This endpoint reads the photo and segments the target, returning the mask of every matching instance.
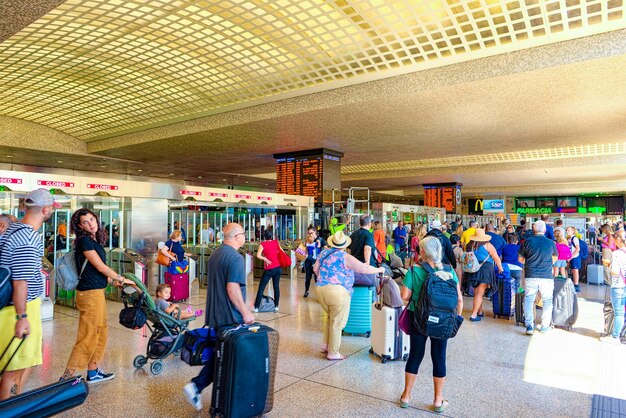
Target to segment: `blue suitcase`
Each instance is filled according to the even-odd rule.
[[[502,274],[496,273],[496,289],[492,296],[492,301],[494,318],[507,318],[507,319],[515,314],[515,279],[509,274],[511,273],[506,267]]]
[[[372,312],[371,312],[375,289],[374,287],[367,287],[355,286],[353,289],[353,294],[351,300],[349,318],[343,330],[344,334],[360,335],[364,335],[369,338],[372,330]]]

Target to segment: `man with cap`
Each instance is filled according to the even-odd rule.
[[[0,264],[10,269],[13,288],[13,294],[11,303],[0,311],[0,347],[10,347],[0,361],[0,370],[6,368],[0,381],[0,401],[21,393],[32,367],[42,364],[42,330],[40,310],[45,281],[42,272],[43,243],[37,232],[45,221],[51,218],[55,208],[62,207],[53,198],[48,190],[41,188],[29,193],[24,200],[25,215],[21,222],[13,222],[0,238]],[[16,354],[7,366],[7,362],[12,356],[14,352]]]
[[[435,219],[431,224],[431,230],[425,236],[432,236],[438,238],[441,244],[443,252],[442,263],[450,265],[454,269],[456,269],[456,257],[455,257],[450,239],[445,236],[442,231],[442,225],[439,220]]]
[[[525,240],[521,246],[518,255],[518,259],[524,266],[524,288],[525,292],[524,305],[525,322],[527,335],[534,335],[534,304],[537,291],[541,293],[543,303],[542,314],[542,324],[540,329],[542,333],[549,331],[552,319],[554,282],[552,268],[553,264],[558,258],[558,253],[554,241],[544,236],[546,232],[546,225],[544,221],[538,220],[533,225],[534,236]]]

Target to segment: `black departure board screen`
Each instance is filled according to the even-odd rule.
[[[301,195],[314,197],[317,201],[321,198],[323,187],[323,156],[315,157],[301,157],[279,158],[276,161],[276,192],[282,194]]]

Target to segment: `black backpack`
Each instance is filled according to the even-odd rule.
[[[432,267],[427,263],[422,263],[421,266],[428,274],[422,286],[420,293],[416,310],[414,314],[414,325],[417,331],[426,336],[439,339],[446,339],[454,337],[457,333],[463,321],[463,317],[457,315],[458,294],[456,282],[452,278],[451,268],[445,264],[444,270],[439,270],[449,273],[451,277],[447,280],[442,279]]]

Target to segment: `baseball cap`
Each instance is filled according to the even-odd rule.
[[[438,220],[433,220],[431,224],[431,228],[440,229],[442,226],[441,222]]]
[[[61,204],[55,201],[51,193],[47,190],[43,188],[39,188],[30,192],[26,197],[24,202],[25,206],[37,206],[41,207],[46,206],[52,206],[55,208],[60,208],[63,206]]]

